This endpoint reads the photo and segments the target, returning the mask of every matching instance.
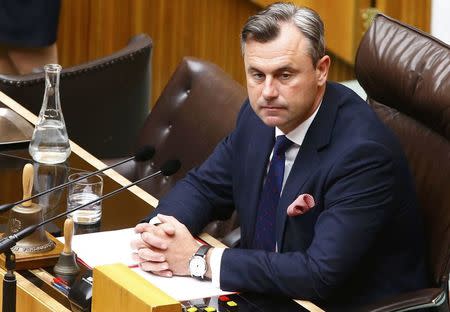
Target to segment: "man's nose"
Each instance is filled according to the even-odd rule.
[[[267,77],[265,81],[264,82],[263,90],[262,91],[262,95],[266,101],[267,100],[273,99],[277,97],[278,97],[278,91],[274,81],[271,77]]]

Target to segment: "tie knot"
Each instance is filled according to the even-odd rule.
[[[278,155],[283,154],[284,154],[289,147],[294,143],[290,140],[284,135],[280,135],[276,137],[276,140],[274,148],[274,154]]]

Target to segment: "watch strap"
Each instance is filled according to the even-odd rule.
[[[211,247],[210,245],[201,245],[197,251],[194,255],[194,256],[198,256],[205,257],[208,251]]]

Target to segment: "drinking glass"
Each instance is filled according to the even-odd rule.
[[[67,200],[67,210],[70,210],[99,198],[102,194],[103,188],[103,178],[99,175],[92,175],[94,176],[87,177],[76,182],[69,184]],[[73,221],[78,224],[94,224],[100,221],[102,212],[101,201],[99,201],[78,210],[70,214],[69,217],[73,218]],[[75,173],[70,175],[68,179],[69,181],[73,181],[89,174],[89,172],[85,172],[81,173]]]

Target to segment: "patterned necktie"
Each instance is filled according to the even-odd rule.
[[[253,245],[255,249],[262,249],[268,251],[275,251],[275,232],[276,210],[280,197],[284,175],[285,159],[285,151],[294,143],[283,135],[277,136],[269,169],[261,195],[258,208],[255,233]]]

